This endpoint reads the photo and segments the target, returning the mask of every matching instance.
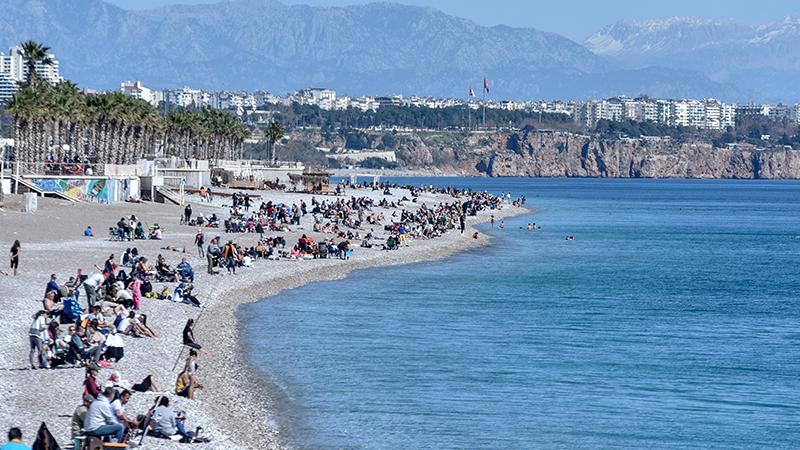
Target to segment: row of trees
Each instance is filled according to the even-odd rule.
[[[48,48],[31,41],[22,44],[22,53],[28,68],[27,78],[5,109],[7,113],[13,115],[16,153],[15,158],[23,164],[26,171],[41,169],[39,165],[45,163],[72,162],[106,164],[131,164],[141,157],[152,154],[159,148],[167,155],[201,159],[231,159],[241,157],[243,142],[249,133],[232,115],[212,109],[193,111],[175,110],[162,117],[152,105],[143,100],[132,98],[118,92],[89,95],[83,93],[73,83],[66,81],[53,85],[39,77],[34,69],[37,64],[49,64]]]
[[[271,105],[276,112],[275,119],[291,127],[300,126],[317,126],[327,130],[343,128],[365,128],[375,126],[393,126],[428,129],[476,129],[483,125],[483,110],[470,110],[465,106],[456,106],[444,108],[430,108],[411,106],[383,106],[374,111],[365,111],[355,108],[344,110],[324,110],[315,105],[304,105],[296,103],[290,105]],[[504,127],[511,126],[521,128],[527,125],[534,125],[538,127],[560,128],[575,124],[566,114],[542,113],[527,111],[515,111],[496,109],[485,109],[486,127]]]

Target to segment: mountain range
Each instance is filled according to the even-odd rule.
[[[800,100],[800,85],[796,82],[800,76],[800,17],[789,17],[777,22],[758,25],[743,24],[730,21],[716,21],[694,18],[675,17],[666,20],[636,22],[622,21],[602,29],[585,40],[584,45],[594,53],[605,58],[613,67],[630,69],[658,66],[695,71],[705,75],[714,82],[732,85],[747,92],[759,100],[793,102]]]
[[[273,0],[234,0],[216,4],[179,5],[141,11],[125,10],[100,0],[5,0],[0,22],[1,45],[8,46],[30,38],[50,46],[61,63],[62,75],[80,84],[98,89],[116,89],[122,80],[137,79],[152,87],[173,88],[186,85],[206,89],[263,89],[280,94],[311,86],[329,87],[347,95],[415,94],[465,98],[470,86],[480,93],[483,76],[490,79],[492,98],[522,100],[542,98],[580,99],[645,93],[659,97],[715,97],[732,101],[800,101],[800,89],[794,81],[800,70],[797,20],[788,19],[776,24],[757,26],[689,19],[642,22],[621,22],[602,29],[580,44],[557,34],[532,29],[501,26],[486,27],[433,9],[392,3],[379,3],[342,7],[316,7],[284,4]]]

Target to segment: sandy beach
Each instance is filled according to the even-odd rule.
[[[62,284],[80,268],[90,275],[112,252],[119,259],[126,248],[136,247],[153,262],[160,252],[173,267],[186,255],[196,274],[195,291],[203,307],[199,308],[166,300],[144,299],[142,308],[159,337],[155,338],[125,337],[125,357],[113,366],[127,382],[135,383],[152,374],[160,390],[169,392],[174,411],[186,411],[188,430],[201,425],[212,442],[202,448],[282,448],[279,430],[273,425],[276,412],[274,394],[261,385],[247,361],[235,313],[238,307],[314,281],[340,278],[357,269],[437,259],[488,243],[491,237],[481,234],[473,240],[473,226],[493,214],[496,219],[525,213],[527,209],[504,205],[502,210],[483,211],[467,220],[467,231],[462,235],[456,229],[437,239],[413,241],[396,251],[356,248],[352,259],[256,261],[252,268],[240,268],[235,275],[207,275],[205,258],[199,258],[193,241],[197,228],[178,224],[183,207],[160,204],[71,204],[59,200],[39,198],[39,211],[28,214],[22,213],[20,196],[8,196],[0,213],[0,243],[6,253],[16,238],[23,244],[19,276],[0,276],[0,301],[5,329],[0,338],[0,401],[3,405],[0,422],[5,429],[16,425],[23,430],[25,442],[31,444],[39,424],[44,420],[62,447],[68,444],[70,416],[80,401],[84,369],[74,368],[30,370],[28,366],[28,331],[32,314],[40,308],[42,295],[52,272]],[[200,354],[198,377],[205,386],[194,401],[174,396],[174,382],[187,354],[181,343],[181,332],[188,317],[197,319],[194,336],[212,355]],[[121,217],[134,214],[148,225],[159,223],[164,230],[164,241],[109,242],[108,229]],[[201,202],[199,197],[188,196],[196,214],[227,216],[228,199],[218,196],[212,204]],[[333,236],[311,232],[313,219],[309,213],[291,232],[265,234],[285,236],[288,248],[303,234],[319,239]],[[248,247],[258,242],[258,233],[225,234],[221,229],[205,229],[206,241],[218,234]],[[257,190],[262,199],[291,204],[302,198],[309,204],[311,195]],[[158,393],[135,393],[128,407],[129,416],[144,413]],[[423,193],[416,203],[403,203],[408,210],[453,199],[443,194]],[[187,445],[148,437],[145,446],[152,448],[179,448]],[[381,191],[348,189],[347,196],[383,198]],[[382,243],[388,234],[375,225],[376,243]],[[393,200],[411,196],[408,191],[393,189]],[[84,238],[83,231],[90,224],[97,237]],[[187,254],[162,249],[164,246],[185,247]],[[152,283],[156,292],[163,286],[174,289],[175,283]],[[98,379],[105,381],[112,371],[105,368]],[[81,303],[85,306],[85,294],[81,288]],[[2,271],[9,265],[5,256]],[[388,216],[392,212],[377,208]]]

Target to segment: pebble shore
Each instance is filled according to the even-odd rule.
[[[352,270],[444,258],[455,253],[486,244],[490,238],[482,234],[472,240],[473,225],[488,221],[491,213],[497,219],[527,213],[526,209],[505,205],[502,210],[484,211],[467,219],[467,231],[463,235],[455,230],[437,239],[414,241],[396,251],[357,248],[350,260],[257,261],[253,267],[239,269],[235,275],[207,275],[205,259],[199,257],[192,241],[198,228],[178,225],[182,207],[160,204],[72,204],[52,199],[39,199],[39,211],[29,214],[21,213],[21,197],[8,195],[0,213],[0,245],[9,248],[16,238],[23,243],[19,276],[0,276],[0,309],[3,313],[4,332],[0,334],[0,407],[0,428],[20,427],[29,445],[43,420],[62,446],[69,444],[69,418],[80,401],[84,371],[76,368],[29,370],[27,334],[32,314],[40,308],[42,295],[50,274],[56,273],[63,284],[79,267],[89,274],[112,253],[119,259],[127,247],[136,247],[153,261],[160,252],[174,268],[184,254],[160,249],[166,246],[185,248],[196,273],[195,290],[202,304],[201,309],[164,300],[144,300],[142,309],[159,338],[125,338],[125,357],[113,366],[132,384],[152,374],[160,390],[173,394],[174,382],[186,356],[181,344],[181,332],[187,318],[196,318],[195,337],[212,355],[200,354],[198,376],[205,387],[193,402],[170,394],[174,409],[185,411],[190,430],[201,425],[212,442],[198,445],[202,448],[236,449],[284,448],[275,420],[275,399],[253,371],[240,334],[235,310],[240,306],[310,282],[343,278]],[[107,240],[108,229],[121,217],[134,214],[149,225],[159,223],[165,231],[163,241],[114,242]],[[189,195],[195,214],[215,212],[221,218],[227,217],[226,199],[218,198],[211,205]],[[310,214],[301,219],[301,228],[282,234],[290,247],[304,233],[317,239],[331,236],[310,232],[313,221]],[[248,247],[256,244],[258,234],[226,234],[217,229],[205,229],[206,241],[218,234]],[[303,199],[310,204],[310,195],[257,190],[263,199],[289,203]],[[156,397],[157,393],[135,393],[128,407],[129,414],[143,413]],[[423,193],[416,204],[407,201],[402,207],[412,210],[420,205],[452,201],[447,195]],[[146,448],[183,448],[187,445],[147,437]],[[383,198],[380,191],[347,189],[347,195]],[[393,189],[392,201],[411,194],[406,190]],[[82,238],[85,226],[92,225],[96,238]],[[103,369],[98,379],[105,381],[112,371]],[[386,234],[376,226],[376,234],[380,237]],[[154,290],[163,284],[154,282]],[[7,270],[5,260],[0,270]]]

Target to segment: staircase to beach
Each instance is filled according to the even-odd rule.
[[[162,198],[165,203],[168,202],[172,203],[176,205],[182,205],[182,203],[179,194],[166,187],[162,186],[155,187],[156,193]]]
[[[19,184],[18,185],[18,193],[32,192],[40,196],[46,197],[57,198],[69,201],[73,203],[79,203],[84,201],[80,199],[70,196],[63,192],[46,190],[43,189],[20,176],[13,175],[6,175],[11,181],[12,186]]]

